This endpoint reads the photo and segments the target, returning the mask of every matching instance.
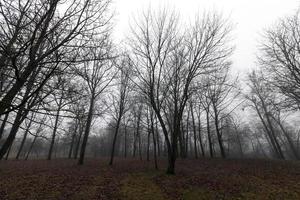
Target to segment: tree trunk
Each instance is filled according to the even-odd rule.
[[[127,128],[125,124],[124,129],[124,156],[126,159],[127,155]]]
[[[169,152],[168,155],[168,165],[166,173],[172,175],[176,174],[175,173],[175,166],[176,156],[174,154],[176,153]]]
[[[263,111],[264,109],[265,116],[269,125],[270,131],[271,132],[269,132],[272,137],[278,153],[279,158],[281,159],[285,159],[280,146],[276,137],[275,132],[273,126],[269,117],[269,114],[263,98],[259,95],[260,100],[262,105]],[[256,108],[258,109],[257,106]]]
[[[160,145],[161,147],[160,143],[160,139],[158,127],[158,122],[156,116],[155,119],[155,128],[157,143],[157,150],[158,156],[159,158],[161,154],[161,150]]]
[[[188,150],[189,152],[188,146],[189,146],[188,142],[189,138],[189,114],[191,113],[188,112],[186,125],[186,129],[185,144],[185,152],[183,153],[185,153],[184,157],[186,158],[188,155]]]
[[[198,128],[199,140],[201,151],[203,157],[205,157],[205,153],[202,139],[201,132],[201,123],[200,114],[199,112],[198,121]]]
[[[242,159],[244,156],[244,152],[243,151],[241,139],[237,130],[236,129],[237,138],[240,151],[240,155]]]
[[[226,156],[223,144],[222,137],[220,132],[219,123],[218,115],[219,114],[215,113],[215,124],[216,130],[218,141],[219,146],[221,153],[222,158],[226,158]]]
[[[24,112],[25,104],[23,104],[19,109],[18,111],[9,135],[2,147],[0,151],[0,160],[1,160],[7,151],[8,149],[12,144],[14,140],[18,130],[23,121],[26,117],[29,111],[30,110],[25,110]],[[33,81],[35,77],[35,75],[31,75],[30,79],[26,88],[25,95],[24,93],[23,99],[27,99],[28,96],[33,86]],[[4,99],[3,97],[2,102],[6,103],[5,102]],[[0,114],[1,112],[1,105],[0,107]],[[3,110],[3,111],[4,112],[6,109]],[[11,103],[10,101],[9,105]]]
[[[88,114],[87,122],[86,123],[85,132],[83,138],[82,144],[81,147],[80,156],[78,161],[78,165],[82,165],[84,161],[85,152],[88,139],[89,134],[92,121],[93,114],[94,100],[95,100],[94,98],[94,94],[93,93],[91,99],[90,103],[90,106]]]
[[[276,155],[279,159],[283,159],[283,155],[281,151],[281,149],[278,149],[278,145],[276,145],[276,141],[275,143],[276,138],[274,138],[274,134],[272,132],[273,128],[272,130],[269,130],[270,125],[269,127],[268,127],[261,114],[257,106],[257,104],[255,104],[255,108],[260,119],[265,129],[267,134],[269,137],[271,144],[271,145],[273,148],[273,150]]]
[[[9,113],[7,113],[6,115],[5,113],[4,119],[2,121],[0,129],[0,141],[2,138],[4,133],[4,129],[9,115]]]
[[[292,151],[296,159],[299,160],[300,158],[300,156],[292,140],[292,139],[288,133],[284,128],[282,124],[279,120],[276,120],[282,131],[287,139],[287,140],[289,144],[290,148]]]
[[[76,119],[75,121],[76,125],[75,123],[75,129],[73,134],[72,135],[71,143],[68,155],[68,159],[71,159],[73,150],[74,143],[75,141],[75,137],[77,133],[78,125],[78,123]]]
[[[27,137],[28,133],[32,123],[33,117],[35,115],[32,115],[29,123],[27,127],[26,128],[22,141],[17,154],[16,159],[18,160],[21,153]]]
[[[181,130],[179,136],[179,140],[180,156],[181,158],[185,158],[186,153],[185,152],[185,143],[184,130],[183,125],[181,125]],[[182,120],[181,123],[182,124]]]
[[[193,106],[194,105],[190,104],[190,108],[192,119],[193,128],[194,138],[194,152],[196,160],[198,158],[197,143],[196,128],[194,115],[193,110]]]
[[[210,157],[212,158],[214,157],[212,143],[210,130],[210,126],[209,113],[209,106],[206,111],[207,127],[207,131],[209,146]]]
[[[9,147],[5,157],[5,160],[9,160],[8,159],[12,146],[13,143],[11,143],[11,145]]]
[[[60,105],[58,105],[58,108],[55,119],[55,123],[52,135],[50,146],[47,158],[47,160],[51,160],[52,156],[53,149],[55,141],[56,134],[58,126],[59,117],[60,109],[61,109],[60,107],[61,105],[62,99],[60,99],[60,103],[59,103]]]
[[[10,131],[9,135],[4,143],[1,148],[0,153],[0,161],[7,152],[9,148],[12,144],[14,140],[19,128],[21,124],[28,112],[29,111],[25,111],[25,113],[23,113],[23,109],[24,109],[23,107],[18,110],[18,111],[14,122]]]
[[[33,140],[27,153],[25,160],[27,160],[32,150],[37,138],[37,135],[36,135]]]
[[[84,125],[83,119],[81,123],[80,121],[80,123],[79,127],[80,125],[79,132],[79,137],[77,138],[75,150],[74,155],[74,159],[77,159],[80,146],[81,139],[84,129],[85,126]]]
[[[132,154],[133,152],[132,157],[134,158],[136,154],[136,148],[137,138],[137,134],[135,130],[134,132],[133,145],[133,150]]]
[[[150,115],[150,117],[151,129],[153,141],[154,150],[152,151],[154,151],[154,155],[155,169],[158,169],[157,156],[157,147],[155,135],[154,124],[153,116],[153,112],[151,110]]]
[[[112,165],[113,163],[115,148],[115,146],[116,142],[119,129],[121,119],[121,115],[120,115],[117,121],[117,122],[116,126],[113,140],[112,145],[111,156],[110,160],[109,165]]]
[[[138,141],[139,151],[139,155],[141,161],[142,159],[142,147],[141,138],[141,134],[139,131],[138,137]]]
[[[147,142],[147,161],[150,161],[150,138],[151,132],[149,127],[148,127]]]

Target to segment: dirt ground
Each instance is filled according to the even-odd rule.
[[[148,162],[132,159],[116,159],[113,167],[108,167],[108,159],[102,159],[92,160],[88,158],[83,166],[78,166],[76,160],[58,159],[50,161],[42,160],[20,161],[0,161],[0,200],[13,200],[17,199],[40,200],[64,199],[75,200],[88,200],[92,199],[107,200],[121,199],[130,200],[163,200],[182,199],[186,200],[209,199],[276,199],[280,200],[287,199],[295,200],[300,199],[300,162],[293,161],[245,160],[200,159],[198,160],[178,160],[176,164],[176,175],[165,175],[165,161],[159,161],[159,170],[155,170],[153,161]]]

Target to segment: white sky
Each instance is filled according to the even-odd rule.
[[[128,34],[130,20],[134,14],[146,9],[150,4],[152,8],[167,7],[173,8],[180,13],[181,18],[190,19],[194,17],[196,13],[198,13],[204,10],[217,10],[218,12],[222,12],[225,17],[229,16],[235,26],[234,35],[234,42],[236,49],[232,58],[233,62],[233,69],[239,72],[248,71],[248,69],[255,66],[256,55],[259,41],[262,37],[260,35],[264,29],[271,25],[279,18],[294,13],[296,9],[300,6],[300,0],[114,0],[114,5],[116,13],[115,19],[116,23],[115,30],[115,36],[119,41]]]

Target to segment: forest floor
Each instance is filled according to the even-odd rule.
[[[300,162],[290,161],[252,160],[248,159],[242,160],[203,159],[195,160],[178,160],[176,164],[176,175],[165,175],[165,161],[159,162],[159,170],[154,170],[153,162],[142,161],[131,159],[126,160],[122,159],[116,159],[113,167],[108,166],[108,159],[87,159],[83,166],[78,166],[75,160],[60,159],[56,159],[51,161],[40,160],[22,161],[0,161],[0,200],[7,200],[23,199],[34,200],[63,199],[76,200],[88,200],[92,199],[107,200],[121,199],[128,200],[163,200],[182,199],[186,200],[209,199],[247,199],[251,200],[260,199],[279,199],[277,200],[289,199],[293,200],[300,199]]]

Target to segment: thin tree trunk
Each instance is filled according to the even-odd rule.
[[[184,133],[183,125],[181,125],[181,130],[179,136],[179,142],[180,156],[181,158],[185,158],[185,144],[184,146],[185,142]],[[181,122],[182,124],[182,121]]]
[[[137,137],[137,133],[138,132],[134,131],[133,145],[133,150],[132,154],[133,152],[132,157],[134,158],[136,154],[136,149]]]
[[[148,127],[147,142],[147,161],[150,161],[150,138],[151,132],[149,127]]]
[[[226,158],[226,156],[223,144],[222,136],[220,131],[219,122],[218,112],[216,107],[217,106],[213,105],[214,113],[214,119],[215,125],[217,136],[219,146],[221,153],[222,158]]]
[[[5,160],[9,160],[8,159],[12,146],[13,143],[10,144],[12,145],[10,145],[6,154]]]
[[[125,123],[124,128],[124,156],[126,159],[127,155],[127,128]]]
[[[138,135],[138,139],[139,151],[139,155],[141,161],[142,159],[142,148],[141,137],[141,133],[139,133]]]
[[[292,139],[284,128],[282,124],[279,120],[276,120],[282,131],[287,139],[287,140],[289,144],[290,148],[292,151],[296,159],[299,160],[300,158],[300,156],[298,152],[297,151],[296,147],[295,147],[293,142]]]
[[[74,155],[74,159],[77,159],[80,146],[81,139],[84,129],[85,126],[84,125],[83,119],[81,123],[80,121],[79,135],[77,139],[76,144]]]
[[[26,128],[22,141],[17,154],[16,159],[18,160],[21,153],[27,137],[29,130],[31,126],[34,115],[32,114],[30,121],[27,127]]]
[[[157,143],[157,154],[159,158],[161,154],[160,136],[159,137],[158,122],[156,116],[155,119],[155,128]]]
[[[28,112],[28,111],[23,112],[24,107],[23,109],[23,107],[18,110],[18,111],[14,122],[10,131],[9,135],[4,143],[1,148],[0,153],[0,161],[7,152],[9,148],[12,144],[14,140],[20,126]]]
[[[206,111],[207,127],[207,131],[209,146],[210,157],[212,158],[214,157],[212,143],[210,130],[210,126],[209,113],[209,106]]]
[[[300,130],[297,135],[297,151],[299,151],[300,150],[299,145],[300,147]]]
[[[188,155],[188,150],[189,152],[188,146],[189,146],[188,142],[189,138],[189,114],[191,113],[188,112],[186,125],[186,129],[185,144],[185,159]]]
[[[153,140],[154,151],[154,155],[155,169],[158,169],[157,156],[157,147],[155,135],[154,125],[153,114],[152,109],[150,112],[150,117],[151,129]]]
[[[196,128],[194,115],[192,102],[190,105],[190,109],[192,118],[193,129],[194,135],[194,152],[196,160],[198,158],[197,143],[197,136],[195,135],[197,135],[196,131],[197,133]]]
[[[25,160],[27,160],[32,150],[37,138],[37,136],[36,134],[31,144],[29,149],[25,158]]]
[[[0,141],[2,139],[4,132],[5,127],[9,114],[8,112],[6,115],[5,113],[4,119],[2,121],[0,129]]]
[[[277,145],[276,144],[275,140],[277,139],[275,137],[274,139],[274,134],[272,134],[272,130],[269,130],[269,128],[263,118],[256,104],[255,103],[255,108],[260,119],[265,129],[267,134],[269,137],[271,144],[271,145],[273,148],[273,150],[276,155],[279,159],[283,159],[282,157],[283,155],[280,148],[280,150],[279,150]]]
[[[113,140],[112,145],[111,156],[110,160],[109,165],[112,165],[113,163],[115,148],[115,146],[117,138],[118,133],[121,120],[121,114],[120,114],[118,119],[117,122],[116,126]]]
[[[205,157],[204,145],[203,144],[201,133],[201,123],[200,114],[199,112],[198,121],[198,129],[199,139],[201,151],[203,157]]]
[[[60,109],[62,108],[60,108],[62,101],[62,99],[60,99],[60,103],[59,103],[57,112],[55,118],[55,123],[52,135],[50,146],[47,158],[47,160],[51,160],[52,156],[53,149],[55,141],[56,134],[58,126],[59,117]]]
[[[244,154],[242,146],[241,139],[239,135],[238,130],[236,130],[237,138],[240,151],[240,154],[243,159],[244,155]]]
[[[78,125],[77,120],[75,120],[76,125],[75,123],[75,129],[73,134],[72,135],[71,143],[68,155],[68,159],[71,159],[73,150],[74,143],[75,141],[75,137],[77,133]]]
[[[266,158],[268,157],[262,146],[262,144],[261,144],[257,135],[255,135],[258,143],[263,154]]]
[[[281,159],[285,159],[283,153],[276,137],[275,132],[273,126],[269,117],[268,111],[263,98],[259,95],[260,100],[262,104],[262,107],[264,111],[266,117],[270,130],[270,134],[272,137],[278,153],[279,158]],[[256,108],[258,109],[257,106]]]
[[[274,129],[272,123],[271,125],[271,121],[268,115],[268,113],[266,113],[266,117],[270,128],[271,133],[273,136],[275,142],[275,146],[276,145],[281,159],[285,159],[285,158],[282,151],[281,147],[276,137]]]
[[[94,102],[95,99],[94,94],[92,94],[88,116],[86,124],[85,131],[81,147],[80,156],[78,161],[78,165],[82,165],[84,161],[85,152],[88,139],[89,134],[92,121],[93,112]]]

